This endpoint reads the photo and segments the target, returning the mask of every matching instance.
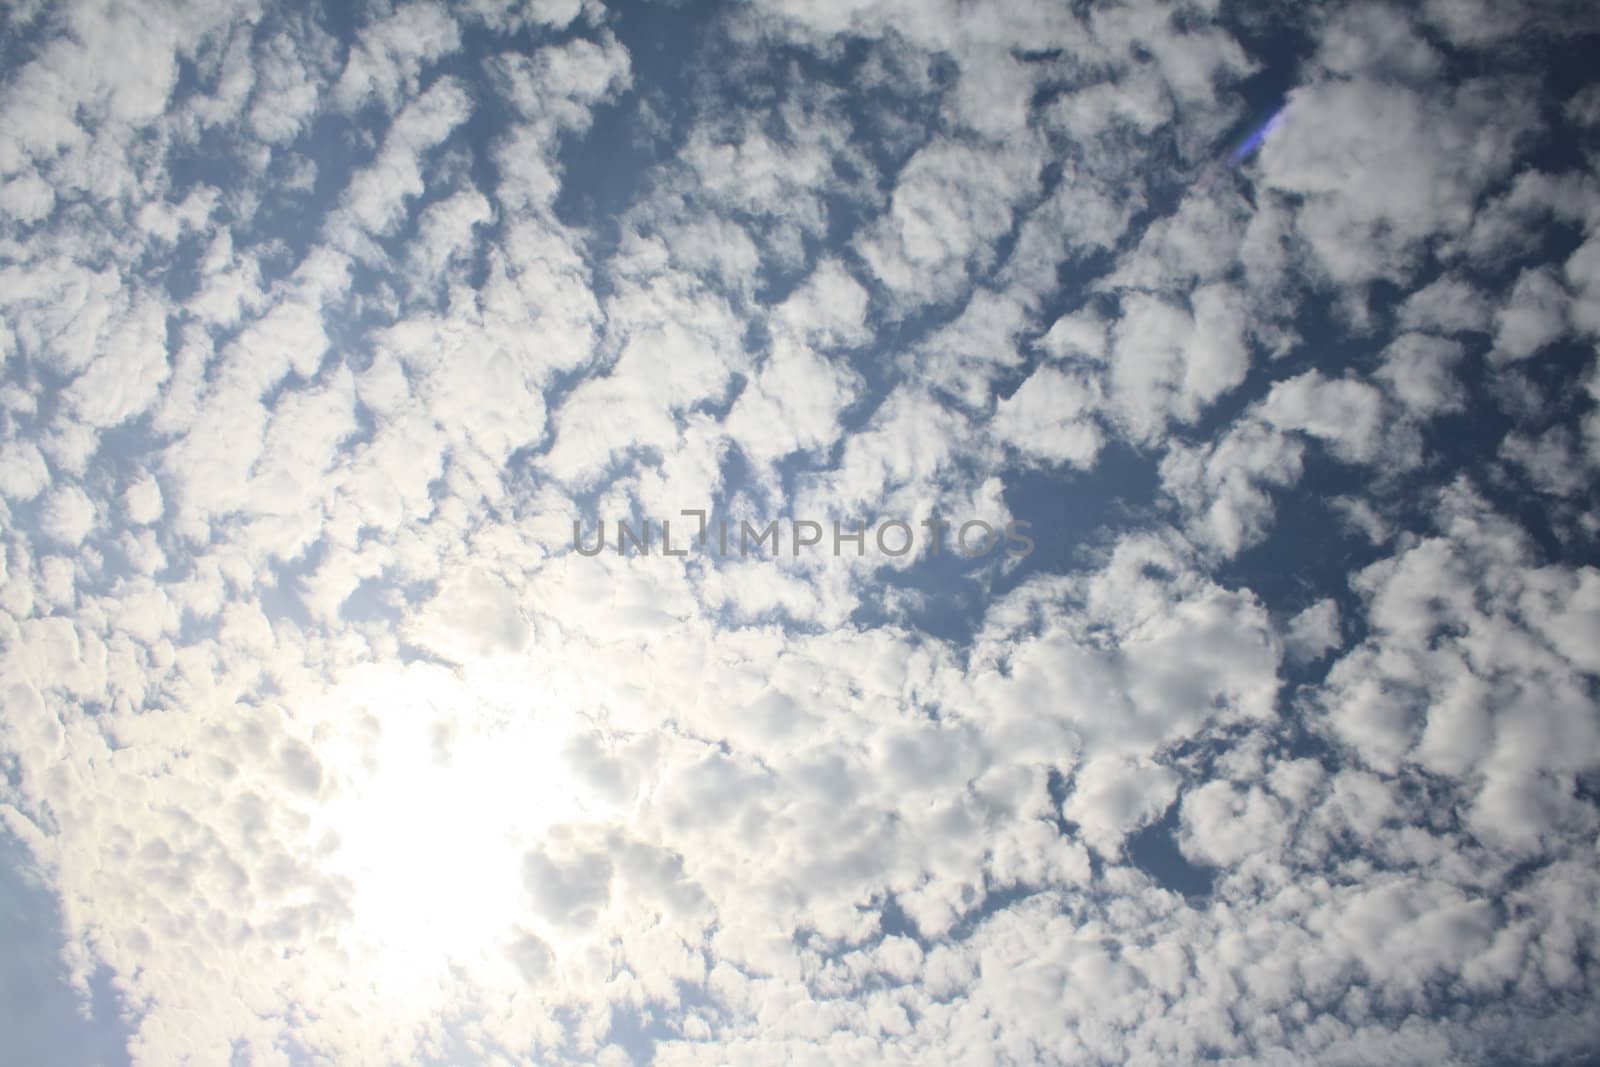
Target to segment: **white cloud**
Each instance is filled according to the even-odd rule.
[[[54,191],[36,172],[31,170],[8,180],[0,188],[0,211],[24,223],[38,222],[48,217],[55,207],[56,199]]]
[[[963,311],[954,321],[925,338],[914,355],[920,376],[931,387],[948,393],[970,408],[983,409],[989,405],[991,380],[993,376],[1020,363],[1022,358],[1015,340],[1027,323],[1025,305],[1017,299],[1000,295],[986,287],[975,291]]]
[[[0,493],[14,500],[23,501],[32,500],[50,484],[50,474],[44,458],[37,447],[30,442],[13,442],[0,446]]]
[[[1237,291],[1226,285],[1212,285],[1195,290],[1186,307],[1143,295],[1127,294],[1116,330],[1109,372],[1109,395],[1114,408],[1135,440],[1148,441],[1163,433],[1170,422],[1194,423],[1209,404],[1244,380],[1249,364],[1249,351],[1243,336],[1243,308]]]
[[[856,390],[853,374],[814,352],[780,337],[724,421],[725,430],[737,441],[748,458],[757,463],[770,463],[800,449],[820,449],[831,445],[840,433],[839,415],[850,402]]]
[[[169,374],[167,344],[166,308],[156,300],[147,298],[133,307],[112,328],[96,359],[66,392],[66,399],[85,423],[97,427],[113,426],[142,413],[156,400],[160,387]]]
[[[1423,417],[1464,409],[1467,398],[1466,391],[1455,370],[1463,358],[1462,345],[1424,334],[1406,333],[1396,338],[1383,352],[1384,363],[1375,376],[1388,385],[1398,400],[1414,414]]]
[[[387,110],[393,111],[404,97],[415,93],[423,67],[460,48],[459,28],[441,4],[414,2],[401,5],[363,28],[331,93],[336,106],[346,110],[360,108],[375,96]]]
[[[335,42],[312,23],[307,22],[294,36],[284,33],[274,34],[259,45],[255,67],[256,78],[246,119],[252,132],[266,143],[279,144],[294,140],[314,117],[322,104],[325,91],[322,74],[331,64]]]
[[[460,575],[453,575],[442,584],[438,593],[416,613],[412,637],[418,644],[456,662],[521,651],[531,636],[531,630],[517,603],[513,589],[495,575],[481,570]]]
[[[1561,581],[1530,567],[1526,539],[1463,484],[1443,494],[1436,515],[1443,531],[1361,571],[1353,584],[1368,599],[1371,636],[1332,667],[1326,696],[1332,729],[1370,765],[1392,774],[1410,759],[1445,774],[1483,773],[1470,816],[1474,828],[1496,846],[1515,851],[1538,848],[1538,827],[1582,817],[1560,784],[1589,763],[1600,739],[1570,711],[1583,685],[1573,670],[1588,670],[1586,658],[1571,662],[1561,650],[1531,641],[1515,605],[1531,582]],[[1534,633],[1552,632],[1542,616],[1529,616]]]
[[[1303,447],[1295,440],[1261,423],[1243,420],[1210,447],[1173,445],[1160,466],[1162,487],[1180,503],[1189,517],[1187,532],[1198,542],[1229,557],[1262,541],[1269,531],[1275,514],[1270,489],[1297,483],[1303,469]]]
[[[95,525],[96,517],[95,504],[82,489],[74,485],[65,485],[53,491],[47,496],[40,514],[40,528],[46,536],[68,547],[81,545]]]
[[[951,300],[969,284],[974,270],[983,270],[991,264],[991,243],[1012,227],[1014,205],[1035,191],[1042,162],[1037,145],[1026,143],[998,150],[979,145],[938,139],[918,152],[902,169],[883,220],[859,241],[857,249],[899,309]]]
[[[1584,454],[1575,435],[1564,426],[1558,426],[1537,435],[1514,431],[1503,439],[1500,450],[1502,457],[1521,468],[1541,491],[1559,496],[1580,497],[1589,489],[1592,464]]]
[[[1062,815],[1078,824],[1083,838],[1098,851],[1109,856],[1119,856],[1126,835],[1142,827],[1161,815],[1176,797],[1179,779],[1171,770],[1151,763],[1102,758],[1091,761],[1078,771],[1073,792],[1062,806]]]
[[[837,259],[821,261],[803,284],[785,299],[775,312],[777,319],[787,325],[808,342],[828,346],[855,346],[867,340],[872,336],[865,323],[868,300],[868,293]]]
[[[1274,385],[1261,405],[1260,414],[1264,421],[1280,430],[1299,431],[1326,442],[1335,454],[1349,462],[1366,462],[1375,458],[1384,441],[1381,395],[1377,389],[1355,379],[1328,380],[1315,370]],[[1404,459],[1390,454],[1389,460]]]
[[[334,216],[335,233],[348,227],[358,227],[376,236],[392,233],[407,217],[406,202],[425,192],[419,157],[439,144],[471,114],[471,98],[463,87],[449,78],[439,80],[422,95],[404,107],[388,131],[381,149],[371,165],[355,173],[342,197],[349,217]],[[346,236],[345,241],[358,240],[353,236]]]
[[[1286,651],[1296,660],[1315,661],[1342,644],[1339,609],[1336,600],[1325,597],[1296,614],[1290,621],[1286,638]]]
[[[501,32],[531,25],[542,25],[558,28],[567,26],[580,16],[585,7],[583,0],[469,0],[460,7],[470,16],[483,21]]]
[[[1518,144],[1532,131],[1537,118],[1530,102],[1513,90],[1487,82],[1468,82],[1452,90],[1428,92],[1363,76],[1352,79],[1322,81],[1292,91],[1282,125],[1263,145],[1260,157],[1263,181],[1269,188],[1304,198],[1294,224],[1317,262],[1336,284],[1360,284],[1379,277],[1406,279],[1417,267],[1424,239],[1463,232],[1472,221],[1474,203],[1487,184],[1506,172]]]
[[[1457,277],[1444,275],[1408,296],[1401,307],[1400,322],[1406,329],[1432,331],[1449,335],[1486,330],[1490,321],[1491,303],[1484,293]]]
[[[1506,302],[1495,314],[1495,346],[1490,357],[1499,363],[1525,359],[1562,336],[1566,329],[1566,314],[1567,296],[1553,272],[1546,269],[1524,271],[1518,279]]]
[[[1034,371],[1012,395],[1000,400],[991,426],[1000,438],[1028,456],[1085,469],[1092,468],[1103,442],[1103,435],[1094,415],[1100,403],[1098,382],[1069,374],[1045,365]]]
[[[155,478],[150,475],[146,475],[126,488],[123,497],[123,509],[129,521],[135,524],[144,525],[152,523],[159,519],[163,510],[163,502],[159,485]]]
[[[1257,787],[1243,788],[1225,780],[1214,780],[1186,793],[1182,803],[1180,848],[1193,860],[1210,866],[1233,867],[1250,858],[1265,859],[1284,842],[1286,831],[1281,808],[1270,795]]]

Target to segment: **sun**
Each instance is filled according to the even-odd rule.
[[[343,940],[348,953],[370,966],[373,984],[387,996],[425,998],[466,974],[483,983],[513,978],[506,949],[528,918],[522,875],[523,856],[553,825],[585,817],[587,798],[562,755],[579,724],[568,690],[549,674],[530,679],[527,662],[482,661],[458,670],[419,664],[366,669],[339,688],[343,723],[356,725],[329,771],[334,795],[322,813],[333,843],[325,861],[329,872],[350,886],[352,916]]]

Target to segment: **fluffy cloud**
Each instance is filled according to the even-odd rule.
[[[1437,57],[1400,22],[1399,37],[1377,48],[1371,42],[1382,39],[1376,21],[1348,29],[1349,39],[1368,42],[1352,46],[1348,55],[1363,57],[1333,77],[1293,90],[1281,126],[1262,148],[1262,174],[1266,187],[1305,199],[1294,224],[1313,257],[1335,284],[1358,284],[1379,278],[1408,279],[1417,268],[1424,240],[1461,233],[1472,223],[1474,204],[1489,183],[1503,176],[1538,121],[1525,96],[1485,80],[1469,81],[1443,92],[1420,89]],[[1327,57],[1342,67],[1356,59]]]
[[[1103,435],[1093,415],[1100,402],[1097,384],[1045,365],[1037,370],[1010,396],[999,402],[993,422],[995,433],[1025,455],[1084,468],[1092,467],[1102,443]]]
[[[1041,162],[1036,145],[1026,144],[997,151],[980,145],[941,140],[922,149],[906,164],[897,181],[887,212],[859,246],[859,252],[898,307],[946,301],[963,291],[974,271],[990,267],[993,242],[1012,227],[1014,204],[1035,192]]]

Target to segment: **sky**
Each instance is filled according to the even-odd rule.
[[[1600,1038],[1600,264],[1600,10],[1590,3],[958,0],[459,0],[308,5],[214,0],[10,0],[0,22],[0,1062],[19,1065],[480,1065],[1591,1064]]]

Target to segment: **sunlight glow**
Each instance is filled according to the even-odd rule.
[[[554,824],[581,815],[582,799],[561,755],[573,728],[574,715],[557,694],[524,685],[512,688],[504,670],[468,671],[463,678],[439,668],[404,667],[374,671],[342,695],[367,711],[373,734],[331,769],[341,784],[340,796],[329,808],[329,827],[339,840],[329,866],[353,887],[350,951],[373,964],[372,983],[387,995],[424,996],[464,972],[483,982],[512,976],[505,952],[526,909],[521,869],[523,854]]]

